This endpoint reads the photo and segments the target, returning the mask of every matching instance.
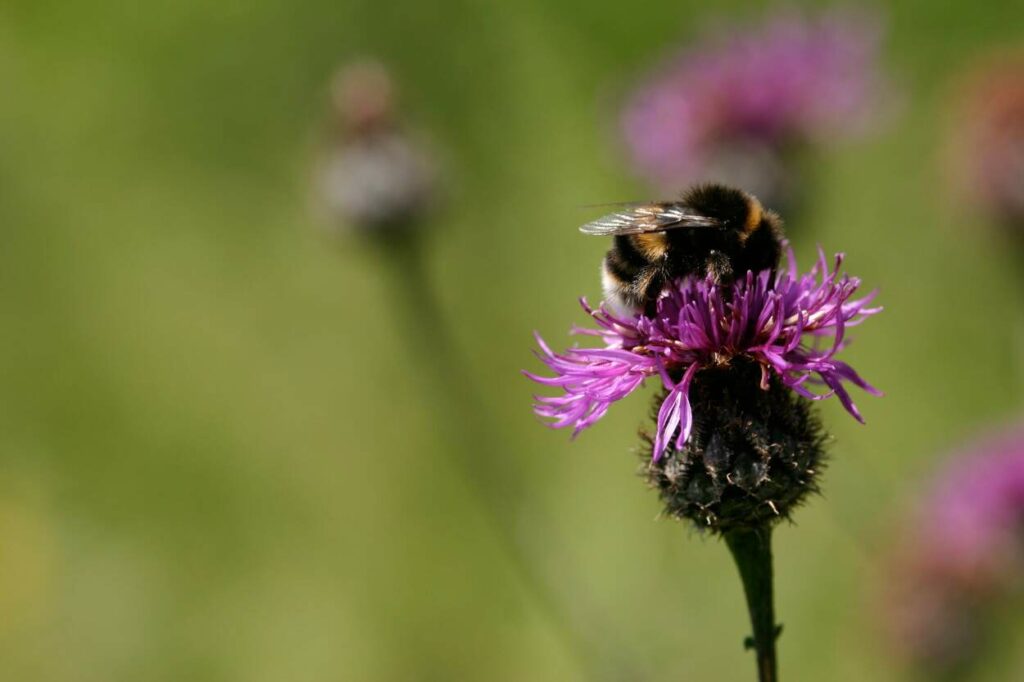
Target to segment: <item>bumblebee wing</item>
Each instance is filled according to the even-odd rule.
[[[580,231],[588,235],[607,236],[636,234],[665,231],[673,229],[689,227],[709,227],[719,224],[716,220],[698,214],[681,203],[648,203],[635,205],[606,215],[580,227]]]

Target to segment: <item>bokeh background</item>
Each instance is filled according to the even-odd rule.
[[[530,410],[533,329],[559,347],[571,322],[582,322],[576,296],[600,294],[596,267],[607,244],[576,233],[595,203],[650,196],[622,161],[614,109],[634,77],[712,20],[755,15],[764,7],[744,2],[433,1],[68,2],[8,0],[0,8],[0,520],[0,678],[14,680],[546,680],[625,679],[742,680],[752,676],[752,662],[740,647],[748,626],[740,586],[725,547],[659,516],[659,503],[637,475],[636,432],[649,406],[642,396],[626,401],[576,441],[540,427]],[[889,551],[900,520],[945,454],[985,428],[1014,421],[1024,410],[1024,263],[948,191],[942,162],[955,74],[993,48],[1024,44],[1024,8],[1015,0],[985,3],[909,0],[887,6],[883,63],[895,82],[893,118],[874,135],[821,156],[797,254],[806,265],[815,245],[848,253],[847,268],[878,289],[886,311],[858,330],[849,361],[888,395],[858,400],[869,425],[860,427],[834,403],[820,406],[834,439],[824,493],[775,534],[781,669],[792,680],[904,680],[880,622]],[[473,379],[488,428],[474,436],[477,458],[502,457],[515,497],[516,538],[577,634],[569,639],[529,588],[481,510],[481,497],[447,455],[443,408],[454,385],[428,375],[401,323],[378,256],[358,240],[327,239],[309,209],[309,176],[327,106],[327,82],[340,61],[367,53],[386,61],[401,86],[402,116],[431,139],[447,172],[448,202],[431,226],[426,277],[453,335],[460,372]],[[1018,621],[975,679],[1008,680],[1024,671],[1024,630]]]

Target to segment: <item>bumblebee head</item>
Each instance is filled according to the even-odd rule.
[[[765,211],[757,198],[743,191],[718,184],[704,184],[695,187],[686,192],[682,201],[696,212],[719,222],[723,228],[739,231],[744,239],[760,227],[765,217]]]

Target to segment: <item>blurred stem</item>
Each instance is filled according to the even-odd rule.
[[[432,411],[448,447],[444,450],[474,487],[497,525],[512,531],[501,510],[513,508],[518,497],[512,493],[510,471],[498,471],[509,461],[500,451],[500,437],[489,421],[482,402],[475,393],[472,380],[431,285],[431,279],[425,267],[422,238],[415,229],[380,236],[388,242],[382,244],[378,256],[387,274],[391,308],[394,312],[407,353],[414,361],[428,407]]]
[[[597,679],[602,675],[592,669],[598,659],[586,654],[587,646],[558,604],[553,592],[521,545],[516,532],[516,510],[521,496],[516,491],[515,476],[508,466],[513,459],[503,446],[503,438],[490,422],[484,404],[474,390],[473,382],[433,290],[425,265],[422,238],[415,228],[386,233],[379,237],[377,256],[388,277],[389,307],[393,310],[409,355],[414,361],[427,403],[443,436],[443,449],[458,472],[464,477],[492,532],[498,540],[511,568],[561,639],[568,652],[588,671],[588,679]]]
[[[754,635],[748,642],[755,649],[759,682],[777,682],[778,678],[775,642],[780,630],[775,624],[773,597],[773,574],[771,544],[771,527],[764,526],[759,528],[728,531],[724,536],[739,571],[743,585]]]

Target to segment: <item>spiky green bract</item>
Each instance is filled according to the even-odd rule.
[[[795,394],[773,376],[766,390],[760,387],[760,370],[756,363],[736,358],[727,366],[704,369],[696,374],[691,388],[694,429],[682,450],[671,448],[656,462],[651,456],[653,437],[644,435],[646,446],[641,453],[649,482],[658,489],[668,514],[692,521],[699,529],[721,534],[736,530],[765,528],[790,515],[809,493],[818,492],[817,479],[824,461],[824,436],[818,419],[812,414],[810,401]],[[656,415],[665,396],[658,395],[653,408]]]

